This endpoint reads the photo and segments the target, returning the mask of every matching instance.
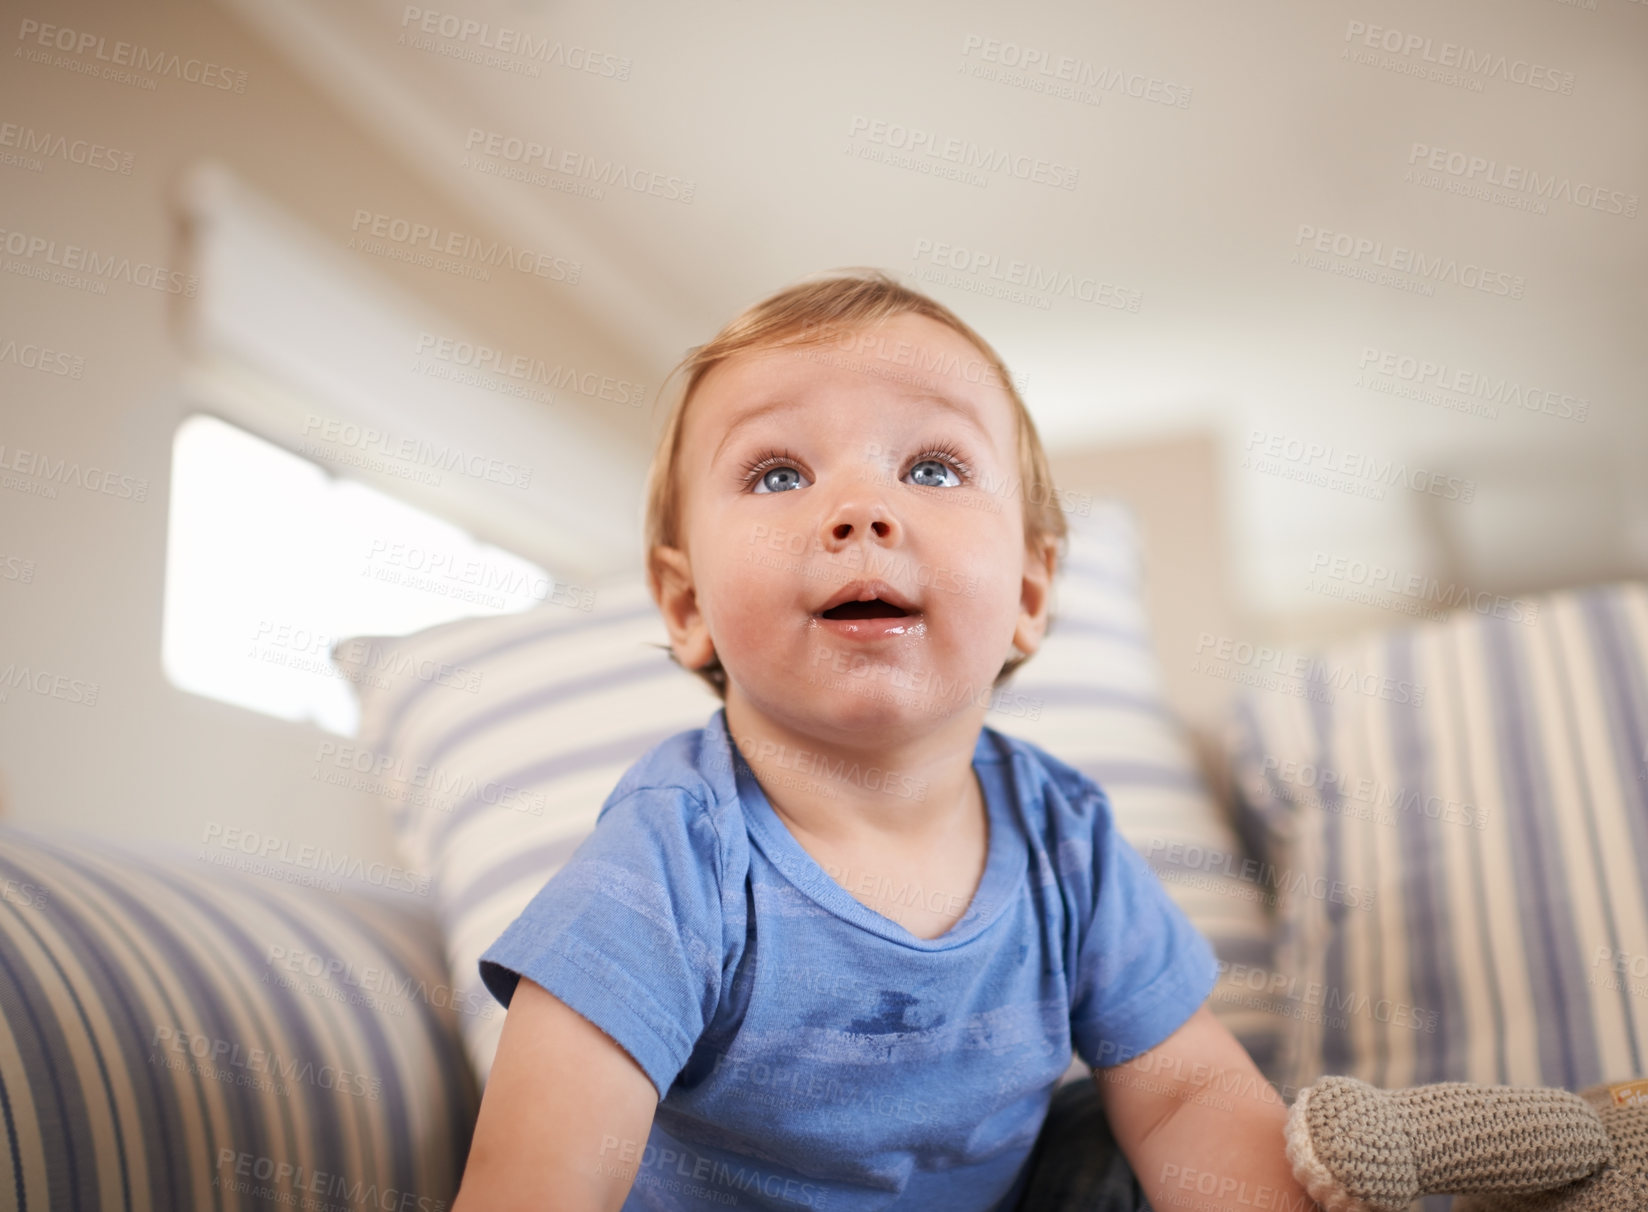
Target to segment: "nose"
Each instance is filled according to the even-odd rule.
[[[832,505],[821,523],[820,541],[825,550],[839,554],[857,540],[893,546],[902,540],[902,526],[887,505],[873,481],[868,479],[849,486]]]

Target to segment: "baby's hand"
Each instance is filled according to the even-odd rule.
[[[522,976],[513,994],[483,1096],[462,1182],[451,1212],[503,1212],[552,1206],[572,1212],[618,1212],[633,1184],[658,1101],[655,1087],[637,1063],[607,1035],[533,981]]]
[[[1290,1212],[1317,1212],[1318,1206],[1295,1179],[1287,1156],[1284,1129],[1288,1109],[1241,1045],[1205,1004],[1161,1044],[1124,1063],[1094,1071],[1109,1125],[1154,1209],[1163,1212],[1178,1208],[1200,1212],[1252,1212],[1256,1208],[1286,1209]]]

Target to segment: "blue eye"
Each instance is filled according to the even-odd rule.
[[[804,486],[804,478],[797,469],[800,460],[787,450],[778,449],[765,451],[743,466],[740,476],[740,483],[745,490],[757,493],[767,493],[787,491]]]
[[[757,493],[786,491],[803,486],[800,472],[788,465],[778,465],[761,473],[752,491]]]
[[[775,449],[762,452],[741,469],[739,482],[745,491],[761,494],[784,492],[808,486],[810,482],[799,470],[800,459],[786,449]],[[972,474],[972,467],[959,452],[942,444],[922,452],[906,474],[907,480],[917,486],[947,488],[960,487]]]
[[[943,487],[958,486],[961,482],[954,466],[938,459],[924,458],[913,466],[909,474],[916,478],[915,482],[924,486]],[[945,480],[946,475],[950,477],[950,481]]]

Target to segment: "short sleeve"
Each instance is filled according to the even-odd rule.
[[[1109,800],[1101,788],[1089,782],[1086,790],[1092,801],[1091,885],[1092,915],[1081,941],[1072,998],[1071,1027],[1077,1054],[1096,1069],[1126,1062],[1169,1037],[1206,1001],[1218,979],[1218,962],[1212,947],[1175,903],[1146,861],[1116,829]]]
[[[609,1035],[632,1056],[664,1097],[713,1015],[720,996],[723,945],[720,840],[705,805],[683,787],[636,789],[604,809],[593,832],[479,959],[480,974],[488,990],[507,1008],[522,975],[531,979]]]

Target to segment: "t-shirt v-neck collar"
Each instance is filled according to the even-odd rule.
[[[777,815],[750,766],[732,742],[721,707],[711,724],[712,741],[723,749],[735,773],[736,788],[752,838],[769,861],[802,893],[833,915],[881,937],[914,950],[941,951],[963,945],[983,932],[1001,913],[1002,908],[1024,874],[1026,847],[1007,800],[1013,790],[1008,764],[992,742],[989,728],[981,729],[971,764],[984,798],[989,824],[988,848],[984,872],[965,912],[944,934],[925,940],[859,901],[826,872]]]

